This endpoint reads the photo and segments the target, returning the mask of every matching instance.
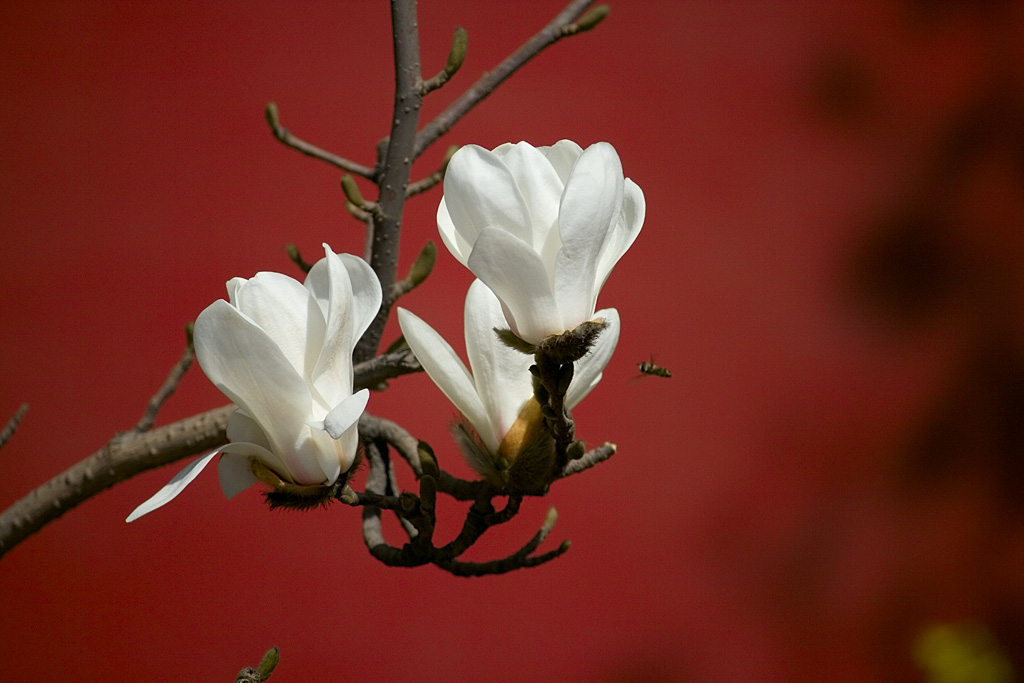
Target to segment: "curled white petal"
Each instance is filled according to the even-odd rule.
[[[430,326],[408,310],[399,307],[398,318],[404,337],[421,365],[437,386],[471,424],[489,447],[496,448],[500,440],[485,410],[472,376],[449,344]]]
[[[349,429],[356,424],[364,411],[369,398],[369,390],[364,388],[344,400],[329,413],[328,413],[323,422],[323,428],[333,439],[338,439]]]
[[[178,496],[202,471],[220,451],[216,450],[191,462],[173,477],[169,482],[150,498],[138,506],[125,520],[129,523],[163,506]]]
[[[504,316],[499,300],[481,280],[475,280],[470,287],[465,301],[464,326],[467,351],[476,390],[496,438],[494,444],[487,444],[496,448],[497,444],[517,419],[524,403],[533,394],[532,379],[529,368],[533,361],[532,357],[510,348],[499,341],[493,329],[504,327]]]

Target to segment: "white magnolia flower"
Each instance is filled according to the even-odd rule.
[[[172,500],[219,454],[220,484],[228,499],[256,482],[249,460],[255,458],[285,482],[300,485],[330,485],[352,466],[357,450],[357,422],[369,398],[366,388],[353,394],[352,349],[380,308],[382,292],[375,274],[361,258],[346,254],[337,255],[325,244],[326,257],[314,265],[303,284],[281,273],[261,272],[250,279],[235,278],[227,283],[229,301],[218,300],[203,311],[195,322],[194,341],[197,360],[208,378],[238,407],[228,420],[227,435],[230,443],[192,462],[155,495],[140,506],[126,519],[130,522]]]
[[[494,477],[499,458],[513,464],[539,431],[544,429],[539,405],[533,395],[532,376],[528,369],[534,359],[501,343],[493,329],[504,322],[500,301],[482,281],[475,280],[466,296],[464,321],[466,348],[470,367],[469,371],[454,350],[436,331],[410,311],[398,308],[398,317],[405,339],[430,377],[474,428],[486,453],[465,453],[471,466],[485,477]],[[565,406],[571,410],[597,385],[618,341],[619,319],[616,309],[605,309],[598,313],[610,324],[600,335],[590,352],[576,363],[575,373],[565,397]]]
[[[624,177],[618,155],[609,143],[596,143],[584,151],[574,142],[563,140],[550,147],[534,147],[526,143],[505,144],[490,151],[474,145],[463,146],[451,159],[444,179],[444,194],[436,216],[441,237],[453,255],[491,288],[501,302],[507,324],[520,338],[535,344],[548,335],[562,333],[594,318],[597,296],[614,265],[629,248],[642,228],[645,212],[644,194],[634,182]]]

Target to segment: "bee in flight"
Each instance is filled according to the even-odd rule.
[[[671,378],[672,374],[670,370],[664,367],[655,364],[653,361],[644,361],[638,363],[638,368],[640,373],[646,375],[650,375],[667,378]]]

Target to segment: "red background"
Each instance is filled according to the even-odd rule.
[[[173,504],[129,526],[122,520],[181,466],[145,473],[83,504],[0,559],[0,665],[7,680],[228,680],[273,644],[283,651],[274,680],[558,681],[915,680],[913,637],[932,621],[981,620],[1018,658],[1024,600],[1020,457],[1022,326],[1022,11],[1017,3],[901,2],[620,2],[598,30],[556,44],[476,109],[415,166],[414,178],[434,170],[448,144],[610,140],[648,200],[645,229],[611,277],[598,302],[622,313],[623,338],[602,383],[576,413],[579,434],[593,444],[613,440],[620,450],[609,462],[525,503],[518,519],[484,539],[473,560],[505,554],[529,538],[551,504],[561,513],[547,548],[569,537],[570,553],[545,567],[498,577],[459,580],[430,567],[408,570],[382,567],[362,547],[359,512],[341,506],[306,514],[268,511],[255,490],[225,502],[210,471]],[[362,251],[361,227],[343,211],[337,171],[273,141],[261,110],[276,100],[285,127],[327,149],[372,165],[374,143],[387,132],[392,92],[388,2],[68,3],[35,0],[0,4],[0,349],[0,419],[26,400],[32,409],[0,457],[0,506],[8,505],[133,425],[183,348],[183,325],[223,292],[226,279],[269,269],[299,275],[283,253],[289,241],[313,259],[323,240],[339,251]],[[461,73],[426,103],[423,122],[557,13],[558,2],[420,1],[424,72],[440,70],[455,25],[469,32],[469,56]],[[369,410],[399,421],[435,446],[444,465],[466,475],[445,433],[453,411],[425,376],[413,376],[372,397]],[[467,272],[443,251],[433,278],[402,301],[459,346]],[[164,424],[226,402],[195,368],[159,416]],[[402,268],[435,230],[438,190],[408,203]],[[630,380],[651,355],[675,377]],[[441,532],[451,533],[463,510],[452,504]]]

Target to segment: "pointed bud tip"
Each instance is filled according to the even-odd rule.
[[[341,186],[347,200],[357,207],[362,207],[365,202],[355,181],[350,174],[344,174],[341,179]]]
[[[455,74],[461,67],[465,59],[467,53],[468,35],[466,31],[463,27],[459,26],[455,30],[447,62],[444,68],[445,72],[449,78]]]
[[[261,681],[266,681],[270,676],[280,659],[280,651],[278,647],[274,646],[265,653],[257,668],[257,672],[261,677]]]
[[[610,7],[607,5],[599,5],[591,9],[575,22],[578,32],[583,32],[591,30],[604,20],[610,12]]]
[[[419,285],[429,276],[432,271],[437,259],[437,249],[436,244],[432,241],[428,241],[424,246],[411,267],[408,276],[410,281],[414,287]]]
[[[277,106],[275,102],[269,102],[265,108],[265,116],[268,123],[271,127],[276,129],[279,125],[279,114]]]

